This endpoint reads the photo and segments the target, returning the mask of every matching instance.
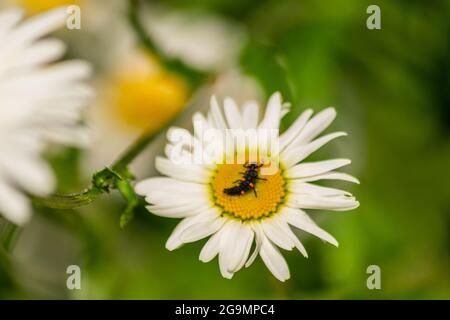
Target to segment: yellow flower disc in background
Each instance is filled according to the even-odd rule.
[[[9,0],[10,4],[17,5],[24,7],[28,14],[35,14],[39,13],[62,6],[73,5],[80,5],[83,0]]]
[[[184,107],[189,97],[189,90],[184,80],[176,76],[162,72],[158,72],[150,75],[135,75],[131,74],[120,78],[115,81],[113,96],[117,110],[117,113],[121,120],[130,126],[150,130],[156,130],[164,125]]]

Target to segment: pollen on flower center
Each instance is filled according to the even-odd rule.
[[[285,195],[285,181],[279,169],[274,175],[259,175],[259,177],[267,180],[256,180],[255,185],[257,196],[250,190],[241,195],[228,195],[224,193],[224,189],[237,185],[234,181],[243,179],[243,173],[247,169],[241,164],[222,164],[218,166],[216,173],[211,182],[212,191],[216,205],[222,208],[223,213],[242,220],[254,220],[266,217],[277,211],[278,205],[282,202]]]

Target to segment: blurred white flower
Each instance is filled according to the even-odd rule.
[[[88,173],[108,165],[126,148],[144,132],[155,132],[167,123],[185,107],[188,101],[190,92],[188,86],[183,79],[174,74],[167,73],[150,55],[132,48],[128,53],[124,54],[108,76],[98,81],[98,86],[101,92],[95,104],[90,108],[87,121],[93,129],[94,140],[99,142],[96,147],[87,151],[83,158],[83,169]],[[144,152],[130,167],[135,174],[143,173],[148,174],[150,161]]]
[[[77,146],[85,146],[89,141],[87,129],[80,124],[80,112],[93,94],[91,87],[82,82],[91,74],[90,66],[82,61],[69,61],[53,63],[64,55],[65,44],[56,39],[42,38],[64,25],[67,16],[65,8],[59,8],[21,22],[23,14],[21,10],[14,8],[0,11],[0,184],[0,212],[9,220],[17,224],[22,224],[28,221],[31,215],[31,204],[26,194],[43,196],[53,191],[55,186],[55,178],[48,164],[41,158],[41,154],[48,143]]]
[[[188,65],[199,70],[206,71],[216,71],[221,70],[235,64],[239,54],[247,37],[244,29],[239,25],[221,17],[194,12],[168,12],[160,8],[151,7],[142,11],[142,21],[155,42],[167,56],[179,59]]]
[[[288,105],[282,103],[281,94],[275,93],[269,100],[265,113],[257,103],[251,101],[244,104],[241,110],[232,98],[226,98],[222,109],[213,97],[207,118],[199,112],[193,115],[194,135],[185,129],[173,128],[166,133],[169,141],[166,147],[166,157],[156,158],[156,169],[167,177],[150,178],[139,182],[135,188],[137,193],[146,197],[149,211],[157,215],[173,218],[184,218],[176,227],[166,244],[166,249],[173,250],[183,245],[211,236],[200,253],[200,260],[207,263],[217,256],[222,277],[230,278],[244,266],[250,266],[258,255],[277,279],[284,281],[290,277],[289,267],[277,247],[289,250],[296,248],[306,257],[306,250],[292,229],[300,229],[337,246],[337,241],[313,221],[303,209],[321,209],[339,211],[351,210],[359,206],[359,202],[348,192],[311,183],[320,180],[341,180],[358,183],[357,179],[347,174],[333,171],[350,163],[349,159],[335,159],[313,162],[303,162],[308,156],[333,139],[347,135],[343,132],[337,132],[318,137],[334,120],[337,111],[329,107],[311,118],[313,110],[305,110],[288,130],[276,137],[279,147],[276,153],[270,154],[270,159],[279,158],[280,165],[274,174],[265,173],[258,167],[268,163],[260,158],[252,169],[247,165],[234,161],[223,163],[227,155],[244,155],[246,159],[249,148],[224,147],[230,152],[216,156],[216,150],[211,150],[211,145],[221,145],[220,141],[212,139],[205,140],[205,131],[211,129],[224,130],[228,129],[278,131],[281,118],[289,111]],[[257,139],[257,145],[253,146],[258,152],[266,148],[268,142],[263,139]],[[181,162],[171,160],[176,148],[180,151]],[[177,148],[180,138],[183,142],[182,148]],[[206,161],[197,161],[193,159],[209,159]],[[260,113],[264,114],[260,122]]]

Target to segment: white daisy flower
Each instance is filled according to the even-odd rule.
[[[48,142],[54,142],[65,145],[85,145],[88,141],[87,131],[80,123],[80,111],[92,94],[91,88],[81,82],[90,75],[90,67],[83,61],[69,61],[50,64],[64,55],[65,47],[61,41],[42,37],[64,25],[67,16],[64,8],[53,10],[22,22],[22,11],[16,8],[0,11],[0,184],[0,212],[9,220],[19,225],[28,221],[31,214],[31,206],[26,194],[43,196],[53,191],[55,184],[54,177],[48,165],[41,157],[41,153]]]
[[[315,224],[303,209],[314,209],[344,211],[356,208],[360,205],[350,193],[337,189],[315,185],[311,183],[320,180],[341,180],[358,183],[357,179],[347,174],[333,171],[351,163],[349,159],[336,159],[314,162],[302,162],[312,153],[331,140],[347,134],[343,132],[331,133],[317,138],[330,124],[336,116],[335,108],[328,108],[312,117],[312,110],[305,110],[290,128],[277,137],[279,145],[277,154],[270,157],[279,159],[279,169],[269,175],[263,175],[261,169],[254,169],[264,163],[258,162],[250,169],[251,162],[237,163],[224,163],[213,160],[203,164],[170,161],[174,148],[173,142],[182,137],[193,143],[181,151],[183,157],[189,158],[204,146],[199,127],[218,128],[278,130],[280,119],[289,111],[288,105],[283,104],[279,92],[270,97],[262,120],[258,121],[261,109],[256,102],[245,103],[241,110],[231,98],[226,98],[222,109],[213,96],[207,118],[198,113],[193,116],[194,136],[184,129],[173,128],[168,131],[169,144],[166,149],[167,158],[161,157],[156,158],[156,169],[167,177],[150,178],[139,182],[135,188],[137,193],[146,197],[149,211],[156,215],[173,218],[184,218],[176,227],[166,244],[166,249],[173,250],[185,244],[211,236],[202,249],[199,258],[206,263],[217,256],[222,277],[229,278],[244,266],[249,267],[259,254],[268,268],[278,280],[284,281],[290,278],[289,267],[277,247],[289,250],[296,248],[307,258],[307,252],[294,232],[297,228],[338,246],[335,238]],[[223,190],[237,185],[238,195],[229,195]],[[257,173],[258,179],[252,179],[252,174],[242,175],[250,170]],[[234,155],[241,153],[242,149],[235,149]],[[208,160],[217,159],[208,154]],[[261,149],[266,147],[258,145]]]

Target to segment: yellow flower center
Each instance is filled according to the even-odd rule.
[[[80,0],[9,0],[10,4],[17,5],[24,7],[29,14],[35,14],[39,13],[62,6],[67,5],[80,5],[82,1]]]
[[[140,76],[137,74],[119,79],[116,84],[114,93],[118,114],[122,120],[133,127],[142,128],[148,130],[156,130],[166,123],[184,107],[189,97],[189,91],[184,81],[177,76],[165,73],[155,73],[157,74]]]
[[[282,175],[281,169],[272,175],[261,175],[258,169],[258,177],[267,180],[255,180],[254,186],[256,193],[256,197],[252,188],[241,194],[237,195],[229,195],[224,193],[224,189],[239,185],[240,182],[232,183],[237,180],[244,180],[243,172],[249,170],[241,164],[222,164],[218,166],[215,176],[214,175],[211,185],[214,200],[217,206],[221,207],[224,213],[233,217],[244,221],[261,219],[269,216],[277,211],[278,207],[283,201],[285,194],[285,180]]]

